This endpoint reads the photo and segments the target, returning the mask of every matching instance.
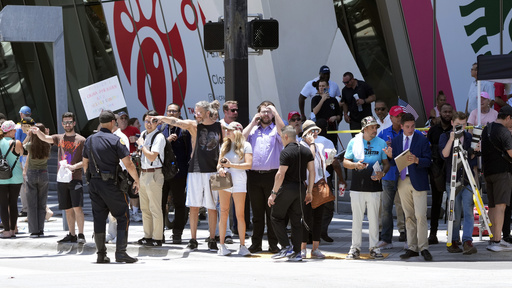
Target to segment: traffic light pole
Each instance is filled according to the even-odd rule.
[[[248,125],[249,121],[253,116],[249,114],[248,87],[248,46],[246,26],[248,16],[247,9],[247,0],[224,0],[224,32],[225,40],[224,44],[225,74],[225,101],[232,100],[238,101],[239,115],[238,121],[244,126]]]

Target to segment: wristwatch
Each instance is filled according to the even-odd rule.
[[[277,192],[274,192],[272,189],[271,193],[272,195],[276,195],[277,197]]]

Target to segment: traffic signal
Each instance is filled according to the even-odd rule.
[[[204,32],[203,39],[204,50],[208,52],[224,52],[224,22],[212,22],[210,21],[204,25]]]
[[[278,21],[274,19],[254,19],[248,23],[248,46],[256,50],[268,49],[272,50],[278,48],[279,44],[279,28]]]

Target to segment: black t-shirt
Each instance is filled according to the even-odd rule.
[[[358,107],[354,95],[357,94],[360,99],[365,99],[374,94],[372,87],[363,81],[357,80],[357,85],[354,89],[346,87],[342,88],[342,97],[341,102],[343,102],[347,105],[350,117],[352,122],[360,122],[363,118],[368,116],[372,116],[371,103],[366,103],[362,105],[362,111],[358,111]]]
[[[220,146],[223,140],[221,124],[218,121],[210,125],[198,124],[197,127],[197,136],[196,143],[192,159],[191,160],[192,165],[189,166],[189,172],[197,172],[204,173],[215,172],[217,171],[216,167],[218,163],[219,154],[220,150]]]
[[[336,98],[335,97],[331,97],[325,101],[324,102],[321,107],[318,113],[315,115],[317,120],[320,119],[326,119],[328,123],[329,127],[328,125],[329,130],[334,129],[332,128],[336,129],[336,123],[334,122],[329,123],[329,118],[333,116],[341,115],[341,110],[338,102]],[[323,97],[319,95],[315,95],[312,100],[311,105],[312,111],[314,107],[316,107],[322,98]]]
[[[451,124],[446,128],[448,129],[443,129],[442,124],[438,124],[433,126],[428,130],[427,137],[431,145],[432,157],[433,164],[438,166],[442,166],[444,161],[441,156],[439,152],[439,140],[442,134],[453,130],[453,128]]]
[[[115,174],[117,166],[119,165],[119,160],[124,158],[129,155],[129,151],[126,147],[121,138],[113,134],[107,128],[101,128],[99,132],[88,137],[85,142],[83,152],[83,157],[89,159],[89,166],[88,168],[91,173],[95,173],[96,169],[96,165],[101,173],[109,174]],[[92,151],[93,156],[90,155]]]
[[[305,147],[294,142],[287,145],[282,151],[280,155],[280,166],[289,166],[285,174],[284,182],[302,182],[306,180],[307,165],[310,161],[314,161],[313,156],[309,148]],[[300,180],[299,177],[299,171],[300,173]],[[300,149],[300,155],[299,152],[299,147]]]
[[[502,152],[506,154],[508,150],[512,150],[512,136],[509,130],[501,124],[496,122],[490,122],[484,129],[482,133],[482,162],[484,174],[486,176],[511,171],[509,162],[502,157]],[[488,133],[490,128],[490,134],[491,142],[489,139]]]

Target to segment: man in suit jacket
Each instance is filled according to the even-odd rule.
[[[403,259],[407,259],[414,256],[419,256],[419,251],[426,261],[432,261],[432,256],[428,250],[428,242],[427,203],[427,193],[429,189],[428,168],[431,163],[431,152],[429,143],[427,139],[419,133],[415,133],[415,119],[412,114],[408,113],[401,118],[402,133],[393,139],[391,147],[384,149],[387,155],[391,160],[391,165],[397,165],[393,159],[406,150],[410,149],[411,155],[407,156],[407,161],[411,163],[399,173],[397,170],[398,176],[398,189],[406,219],[407,240],[408,248],[405,254],[399,256]]]

